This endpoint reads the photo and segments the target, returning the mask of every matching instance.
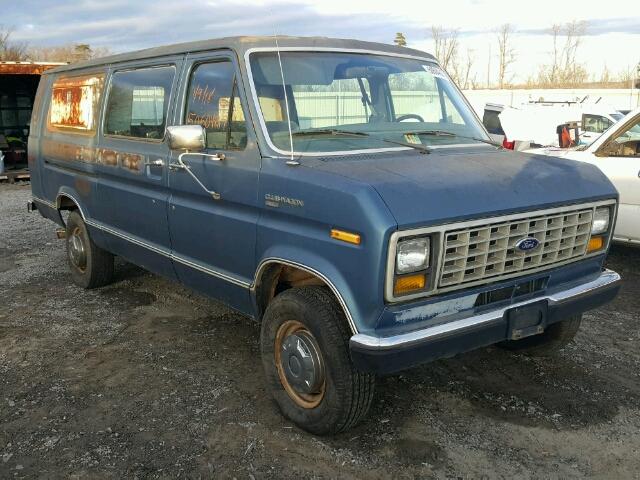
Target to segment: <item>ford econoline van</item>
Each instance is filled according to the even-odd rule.
[[[372,401],[375,377],[492,344],[536,354],[547,354],[563,347],[577,333],[582,313],[612,300],[619,287],[619,275],[603,267],[616,217],[618,194],[607,178],[594,166],[548,157],[507,152],[495,145],[455,84],[432,56],[420,51],[377,43],[323,38],[240,37],[181,44],[108,57],[45,72],[36,96],[28,147],[34,197],[29,206],[63,227],[72,281],[84,288],[97,288],[112,281],[115,255],[206,294],[261,322],[261,356],[268,386],[284,416],[312,433],[325,434],[347,430],[363,418]]]

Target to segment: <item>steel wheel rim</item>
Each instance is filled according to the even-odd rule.
[[[307,327],[299,321],[291,320],[283,323],[278,329],[275,340],[275,362],[281,384],[291,399],[299,406],[306,409],[316,408],[323,400],[326,388],[326,382],[324,362],[317,342]],[[308,380],[311,384],[306,389],[304,380]],[[314,362],[313,375],[310,369],[310,364]],[[303,352],[309,354],[310,358],[304,357]],[[300,369],[295,376],[296,370],[299,366]]]
[[[87,262],[85,245],[80,227],[76,226],[71,233],[68,243],[69,255],[70,260],[74,267],[81,271],[85,271]]]

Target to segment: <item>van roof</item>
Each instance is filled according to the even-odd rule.
[[[219,49],[233,49],[241,58],[247,50],[254,48],[275,47],[275,41],[274,36],[236,36],[216,39],[212,39],[161,46],[109,56],[64,66],[47,71],[46,73],[54,73],[84,69],[88,67],[115,64],[125,62],[186,53]],[[323,37],[295,37],[278,35],[278,44],[281,48],[288,47],[328,48],[345,49],[355,49],[372,50],[381,52],[420,56],[435,60],[432,55],[418,50],[386,44],[349,39],[342,39]]]

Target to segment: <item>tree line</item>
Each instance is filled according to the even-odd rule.
[[[513,67],[518,58],[518,53],[514,45],[514,38],[517,33],[513,25],[506,22],[493,32],[493,41],[490,48],[486,79],[474,68],[476,61],[476,50],[468,48],[462,51],[458,29],[447,29],[441,26],[431,26],[430,36],[434,43],[434,55],[453,79],[462,89],[489,88],[509,88],[514,86],[514,78]],[[587,21],[573,21],[568,23],[552,25],[548,31],[552,38],[552,48],[549,54],[548,61],[538,67],[537,73],[528,77],[522,86],[529,88],[571,88],[590,83],[596,83],[605,86],[617,83],[627,87],[634,78],[633,68],[629,68],[617,73],[610,72],[606,66],[599,75],[590,75],[584,64],[579,62],[579,54],[588,25]],[[393,43],[403,46],[407,44],[403,33],[397,33]],[[490,62],[497,59],[497,77],[492,72]],[[495,48],[495,57],[490,51]]]
[[[57,46],[32,46],[25,42],[12,41],[12,37],[13,29],[0,25],[0,61],[30,61],[63,62],[71,63],[87,60],[104,56],[111,54],[110,48],[104,47],[93,47],[88,44],[82,43],[68,44]]]

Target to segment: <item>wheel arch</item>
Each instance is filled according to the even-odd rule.
[[[316,269],[302,263],[278,257],[270,257],[261,261],[257,269],[252,287],[252,292],[256,306],[257,318],[261,319],[270,301],[279,293],[278,288],[289,288],[297,286],[320,285],[328,287],[338,302],[344,314],[352,334],[358,333],[351,311],[339,290],[329,277]]]
[[[71,211],[72,210],[78,210],[83,220],[86,222],[86,218],[84,210],[81,204],[77,199],[74,194],[66,191],[60,191],[57,196],[55,204],[56,208],[59,212],[65,210]]]

